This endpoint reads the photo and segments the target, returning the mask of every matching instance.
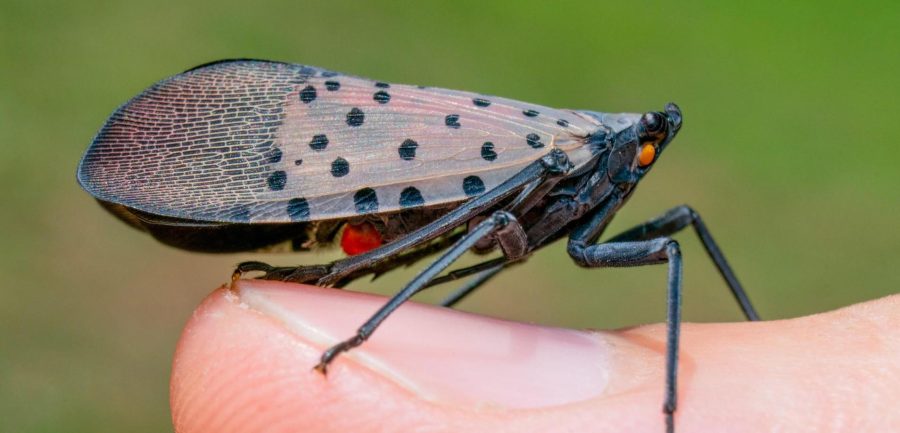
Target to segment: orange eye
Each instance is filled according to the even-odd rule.
[[[655,147],[651,144],[645,144],[641,149],[639,157],[639,164],[641,167],[645,167],[652,163],[655,157],[656,153]]]

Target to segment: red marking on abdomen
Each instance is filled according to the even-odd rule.
[[[382,238],[380,232],[369,222],[364,222],[360,224],[346,224],[343,231],[341,241],[341,247],[346,254],[351,256],[361,254],[369,251],[382,245]]]

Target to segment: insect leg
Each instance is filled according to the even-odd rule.
[[[535,182],[559,179],[573,167],[564,151],[555,148],[539,160],[528,165],[515,175],[493,189],[474,198],[434,221],[409,233],[405,236],[369,252],[323,265],[292,267],[275,267],[259,262],[249,262],[241,263],[234,272],[233,279],[240,278],[243,272],[256,271],[265,271],[264,279],[298,282],[309,282],[316,281],[319,286],[332,286],[338,284],[347,284],[343,280],[347,277],[367,274],[369,269],[377,269],[386,261],[396,259],[399,253],[415,248],[452,230],[477,215],[491,208],[517,191],[521,191],[516,203],[531,202],[523,199],[544,189],[535,187]]]
[[[380,309],[358,329],[356,335],[330,348],[323,353],[319,363],[315,368],[324,374],[329,363],[333,361],[338,355],[360,345],[367,340],[382,322],[397,308],[427,286],[429,282],[437,276],[480,240],[511,225],[518,223],[512,215],[504,211],[498,211],[477,225],[473,230],[463,237],[432,264],[427,267],[399,292],[395,295]]]
[[[683,229],[688,225],[692,225],[710,257],[729,287],[747,319],[753,321],[760,320],[758,315],[744,289],[737,279],[733,271],[698,213],[686,205],[681,205],[670,210],[661,216],[626,231],[611,238],[606,242],[637,241],[672,235]]]
[[[475,290],[505,267],[522,262],[511,262],[505,257],[498,257],[473,265],[451,271],[446,274],[433,279],[420,290],[422,290],[453,281],[462,279],[472,275],[479,275],[475,278],[461,287],[442,301],[439,305],[447,307],[451,307]]]
[[[528,252],[528,239],[526,233],[520,224],[516,223],[512,224],[507,224],[493,233],[504,255],[500,264],[481,272],[472,280],[459,289],[441,303],[442,306],[450,307],[461,300],[495,275],[500,271],[505,263],[512,262],[520,260],[526,256]],[[437,276],[419,290],[431,287],[438,277]],[[527,189],[521,194],[531,194],[533,190]],[[454,275],[453,271],[448,275]]]
[[[526,256],[528,252],[528,238],[521,225],[517,223],[512,224],[508,224],[494,233],[494,235],[497,240],[504,255],[504,259],[510,262],[518,261]],[[460,301],[502,270],[505,261],[493,267],[482,271],[472,280],[461,287],[442,302],[441,305],[451,307]]]
[[[399,253],[422,244],[443,234],[464,223],[473,217],[487,210],[520,189],[540,178],[557,178],[570,170],[572,166],[564,152],[558,149],[554,149],[539,160],[528,165],[515,175],[490,191],[474,198],[431,223],[417,229],[407,235],[388,244],[365,253],[331,263],[329,274],[319,279],[318,285],[330,285],[344,276],[364,268],[370,267]]]
[[[679,334],[680,330],[682,263],[678,242],[666,237],[632,242],[612,242],[586,246],[587,240],[574,238],[569,239],[568,252],[579,265],[593,268],[638,266],[668,262],[667,316],[665,394],[663,410],[665,415],[667,432],[674,432],[674,414],[677,405],[676,396]]]
[[[508,224],[495,232],[494,236],[499,244],[505,259],[511,262],[523,259],[528,253],[528,237],[521,225],[517,223],[512,224]],[[441,305],[451,307],[486,282],[495,275],[503,268],[503,263],[493,268],[488,269],[479,273],[475,278],[456,291],[443,301]]]
[[[489,269],[499,266],[502,267],[511,264],[505,257],[497,257],[499,258],[492,259],[470,266],[451,271],[444,275],[435,278],[428,283],[424,288],[428,288],[448,282],[464,278],[471,275],[478,274]]]
[[[420,246],[408,252],[399,255],[391,260],[381,262],[370,268],[366,268],[346,276],[332,286],[340,289],[351,282],[361,277],[368,275],[372,275],[373,281],[383,275],[397,268],[404,266],[409,266],[428,256],[444,250],[455,243],[458,239],[465,235],[464,231],[452,232],[425,245]]]

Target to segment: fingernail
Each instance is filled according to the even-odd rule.
[[[350,374],[348,367],[366,368],[427,400],[444,404],[516,408],[534,408],[566,404],[602,396],[609,385],[613,353],[612,343],[601,333],[538,326],[495,319],[444,308],[409,302],[393,313],[362,346],[340,356],[330,366],[329,375]],[[238,281],[232,291],[242,305],[277,321],[301,340],[323,350],[354,335],[358,327],[386,302],[384,297],[340,290],[262,281]]]

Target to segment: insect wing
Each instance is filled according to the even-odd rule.
[[[591,158],[583,140],[599,123],[578,113],[460,91],[382,83],[305,66],[259,61],[228,61],[200,67],[161,81],[115,111],[85,154],[78,173],[80,183],[97,198],[158,215],[204,221],[237,222],[282,222],[329,219],[463,201],[495,186],[554,147],[565,149],[576,166]]]

